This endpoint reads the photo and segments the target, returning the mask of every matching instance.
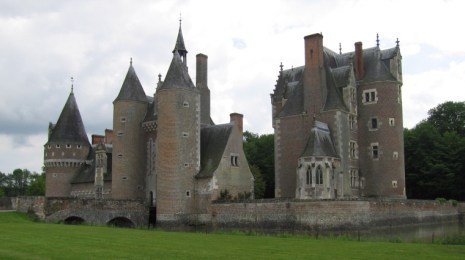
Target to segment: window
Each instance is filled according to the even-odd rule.
[[[186,193],[186,197],[190,197],[190,190],[187,190]]]
[[[123,180],[128,180],[128,177],[127,176],[123,176],[122,179]]]
[[[370,127],[371,125],[370,129],[372,130],[374,130],[378,129],[378,122],[377,118],[371,118],[371,122]]]
[[[350,129],[352,130],[356,129],[356,125],[357,121],[356,120],[356,116],[354,115],[349,115],[349,119]]]
[[[127,121],[126,117],[121,117],[120,120],[120,122],[125,123]]]
[[[401,93],[401,87],[399,84],[398,89],[398,93],[396,94],[398,94],[397,98],[397,102],[400,104],[402,102]]]
[[[398,153],[399,152],[395,151],[393,153],[393,159],[396,160],[398,159]]]
[[[78,144],[77,147],[79,149],[83,148],[82,147],[82,146]]]
[[[359,185],[358,184],[359,180],[358,171],[357,169],[350,169],[350,186],[353,188],[358,188]]]
[[[395,126],[395,119],[393,118],[389,118],[389,125],[391,126]]]
[[[117,156],[118,158],[122,158],[124,156],[122,154],[118,154]]]
[[[66,148],[69,148],[67,149],[71,148],[71,145],[70,144],[66,144]]]
[[[312,183],[311,178],[311,170],[309,167],[306,172],[306,184],[309,185]]]
[[[378,143],[372,143],[371,146],[372,158],[375,159],[379,159],[379,147]]]
[[[392,186],[393,188],[397,188],[398,187],[397,182],[398,181],[394,180],[392,182]]]
[[[190,165],[188,163],[184,163],[184,167],[188,168],[187,167]]]
[[[117,134],[117,136],[121,137],[122,136],[125,134],[121,131],[120,130]]]
[[[350,158],[355,159],[357,158],[357,143],[354,141],[350,141],[349,146],[350,152],[349,154]]]
[[[237,168],[238,164],[238,155],[231,155],[231,166],[236,166]]]
[[[60,148],[60,145],[58,144],[56,144],[56,148]]]
[[[52,177],[53,175],[53,178],[55,178],[57,177],[57,173],[53,173]]]
[[[183,102],[183,107],[189,108],[187,107],[189,107],[189,103],[186,101]]]
[[[323,173],[321,167],[322,166],[318,166],[316,172],[316,184],[319,185],[323,184]]]
[[[51,149],[51,145],[48,145],[47,148],[50,149]]]
[[[182,136],[185,138],[189,136],[189,133],[185,132],[182,132]]]
[[[376,103],[378,99],[377,97],[377,93],[376,89],[371,89],[363,91],[362,99],[362,103],[367,104],[371,104]]]

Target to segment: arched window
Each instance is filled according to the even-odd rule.
[[[318,185],[323,184],[323,172],[320,165],[319,167],[318,165],[316,172],[316,184]]]

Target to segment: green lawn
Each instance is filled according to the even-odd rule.
[[[277,236],[250,236],[242,234],[216,234],[171,232],[135,229],[126,229],[106,227],[84,226],[75,226],[60,224],[48,224],[32,222],[23,214],[12,212],[0,213],[0,259],[39,259],[74,258],[78,259],[101,258],[105,259],[122,258],[142,259],[147,258],[180,258],[184,259],[203,258],[216,258],[249,259],[253,258],[280,259],[310,258],[319,259],[345,259],[349,258],[374,259],[411,258],[421,259],[432,258],[465,259],[465,246],[411,243],[364,242],[330,239],[318,239],[300,236],[281,237]]]

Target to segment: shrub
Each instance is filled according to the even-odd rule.
[[[458,205],[458,201],[456,200],[449,200],[449,202],[450,202],[452,206],[456,207]]]
[[[438,202],[438,203],[443,204],[447,202],[447,199],[441,197],[439,198],[434,199]]]

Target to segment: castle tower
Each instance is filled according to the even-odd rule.
[[[201,125],[211,125],[212,121],[210,117],[210,91],[208,87],[208,56],[203,54],[196,54],[196,86],[200,92],[201,108]]]
[[[141,199],[145,198],[145,177],[146,167],[145,156],[145,145],[144,141],[145,135],[144,131],[141,125],[146,113],[148,103],[147,98],[134,69],[131,61],[130,66],[117,98],[114,100],[113,129],[115,135],[113,139],[112,174],[112,198],[117,199]]]
[[[194,177],[200,168],[200,94],[188,74],[186,66],[178,52],[174,52],[173,58],[163,83],[157,91],[157,111],[158,115],[157,128],[157,135],[155,164],[157,176],[156,202],[157,212],[157,222],[166,225],[189,222],[189,214],[195,213],[195,194]],[[177,48],[180,39],[178,34]]]
[[[173,52],[173,54],[177,52],[181,58],[183,63],[186,67],[187,69],[187,55],[188,51],[186,49],[184,42],[181,25],[181,21],[180,19],[179,29],[177,38],[175,46],[172,52]]]
[[[359,86],[357,91],[359,114],[358,122],[360,149],[360,170],[365,182],[364,196],[372,197],[405,198],[405,175],[403,133],[402,101],[401,96],[402,77],[401,58],[399,46],[381,51],[378,46],[374,48],[363,50],[361,42],[356,42],[355,47],[355,53],[354,66]]]
[[[48,141],[44,147],[44,161],[46,177],[46,197],[66,197],[70,196],[71,190],[71,182],[82,166],[84,166],[91,147],[82,120],[73,91],[72,89],[55,126],[50,122],[49,129],[49,134]]]

